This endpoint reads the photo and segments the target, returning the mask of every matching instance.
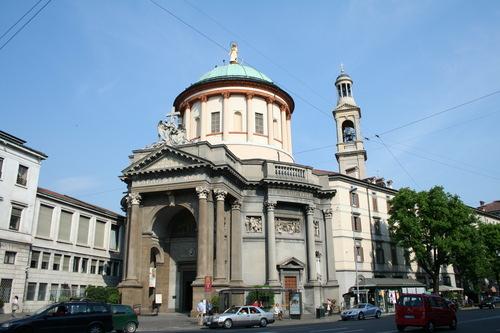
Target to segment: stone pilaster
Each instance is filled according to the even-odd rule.
[[[328,284],[331,285],[338,285],[338,282],[336,276],[335,259],[333,241],[333,225],[332,215],[333,217],[332,209],[324,209],[323,212],[325,220],[325,231],[326,253],[327,276]]]
[[[226,271],[225,262],[227,251],[226,247],[225,236],[225,227],[224,214],[225,216],[224,205],[225,198],[228,192],[221,189],[214,189],[214,193],[216,198],[216,269],[215,282],[218,283],[226,282]]]
[[[207,96],[203,96],[200,98],[201,102],[201,107],[199,119],[200,123],[200,141],[204,141],[206,140],[207,126],[208,125],[207,102],[208,99]]]
[[[239,285],[243,283],[242,274],[242,232],[241,209],[241,203],[238,201],[234,201],[231,207],[231,271],[231,283],[235,285]]]
[[[273,124],[274,126],[273,119],[274,121],[273,112],[273,107],[274,99],[270,98],[267,98],[267,121],[268,127],[267,125],[268,133],[268,143],[269,145],[273,145],[274,141],[274,131]]]
[[[247,116],[247,141],[249,142],[253,141],[253,136],[255,129],[255,116],[253,108],[253,94],[247,94],[246,96]]]
[[[186,106],[184,114],[184,125],[186,133],[186,138],[189,140],[191,140],[193,135],[192,136],[191,126],[192,128],[191,111],[191,107],[190,103],[186,103]]]
[[[282,105],[280,109],[281,113],[280,112],[281,118],[281,134],[282,148],[286,151],[288,151],[288,146],[286,119],[286,106]]]
[[[306,209],[307,238],[307,253],[309,273],[309,282],[312,283],[318,282],[317,281],[316,258],[314,226],[314,214],[315,206],[307,206]]]
[[[221,123],[222,121],[222,130],[223,134],[222,139],[224,140],[228,140],[229,136],[229,129],[230,125],[229,120],[231,119],[230,115],[229,102],[230,93],[229,92],[225,92],[224,94],[223,92],[223,109]]]
[[[264,202],[267,212],[266,227],[267,259],[267,284],[273,286],[279,285],[277,268],[276,265],[276,251],[275,228],[275,223],[274,210],[276,206],[275,202]]]
[[[202,282],[207,274],[208,258],[208,254],[209,250],[208,245],[208,216],[207,201],[207,197],[209,193],[209,189],[205,187],[196,187],[196,191],[198,195],[199,200],[198,205],[198,232],[197,239],[198,237],[197,246],[198,246],[197,253],[197,280]]]

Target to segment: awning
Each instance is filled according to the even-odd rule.
[[[388,278],[364,278],[359,283],[359,288],[365,288],[363,289],[370,288],[396,288],[417,287],[426,288],[425,284],[413,279]],[[351,291],[356,289],[356,285],[350,288]]]
[[[439,292],[449,292],[458,291],[462,291],[465,289],[461,288],[455,287],[443,285],[439,285]]]

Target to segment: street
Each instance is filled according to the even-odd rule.
[[[271,324],[265,328],[234,328],[233,331],[240,332],[265,333],[283,332],[326,333],[364,333],[397,333],[394,321],[394,315],[385,316],[380,319],[368,319],[361,321],[331,321],[312,323],[302,324],[298,320],[296,325],[286,324],[279,322],[276,324]],[[483,332],[500,332],[500,310],[463,310],[458,312],[458,329],[454,332],[472,332],[476,333]],[[197,332],[204,331],[217,332],[221,331],[228,332],[228,330],[218,329],[209,329],[204,327],[191,330],[182,330],[182,332]],[[423,330],[418,328],[407,328],[404,332],[423,332]],[[442,332],[451,331],[446,327],[441,328],[437,328],[435,332]],[[156,331],[141,331],[144,332],[172,332],[171,329]]]

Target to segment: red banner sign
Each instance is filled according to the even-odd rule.
[[[206,292],[210,292],[212,289],[212,276],[205,276],[204,281],[204,291]]]

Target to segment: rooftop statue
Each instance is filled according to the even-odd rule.
[[[238,63],[238,46],[236,42],[231,42],[229,57],[230,55],[230,63],[233,64]]]
[[[165,143],[166,144],[172,146],[183,144],[188,142],[185,130],[182,125],[178,125],[178,117],[180,113],[175,111],[175,109],[172,109],[171,113],[167,115],[167,120],[160,120],[157,126],[159,141],[156,145]]]

